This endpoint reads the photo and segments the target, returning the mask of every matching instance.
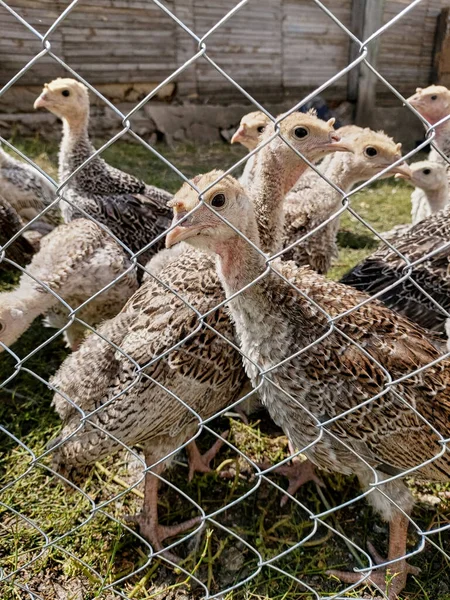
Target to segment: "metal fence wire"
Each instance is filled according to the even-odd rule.
[[[208,319],[219,307],[202,313],[166,282],[147,269],[147,276],[157,281],[190,307],[195,322],[185,335],[143,365],[100,331],[83,321],[79,313],[92,297],[75,308],[42,281],[47,292],[55,296],[68,313],[67,322],[44,342],[27,349],[22,358],[2,343],[5,354],[15,362],[10,375],[2,384],[4,399],[14,397],[15,406],[27,405],[15,383],[25,376],[36,389],[59,390],[47,374],[33,368],[35,356],[43,356],[55,339],[72,324],[78,322],[116,351],[111,360],[128,359],[134,376],[131,384],[86,413],[72,398],[62,392],[59,399],[77,414],[77,424],[69,437],[50,444],[33,445],[16,435],[13,420],[1,424],[3,452],[2,467],[0,550],[2,598],[175,598],[188,597],[219,598],[245,597],[326,598],[394,597],[388,590],[359,583],[343,583],[327,575],[326,568],[357,569],[365,579],[396,562],[389,556],[380,565],[364,544],[374,535],[387,540],[387,526],[371,519],[364,500],[377,489],[409,520],[411,537],[406,558],[416,559],[422,552],[430,555],[428,572],[417,576],[412,598],[435,598],[436,577],[446,599],[450,593],[448,534],[450,525],[443,514],[423,525],[417,508],[409,515],[383,491],[397,477],[413,478],[422,464],[380,481],[372,468],[374,478],[365,491],[338,475],[329,489],[317,486],[307,493],[291,497],[282,512],[278,502],[285,489],[272,474],[275,468],[292,460],[281,453],[271,466],[260,462],[259,432],[253,431],[252,453],[239,446],[240,422],[236,420],[237,433],[223,441],[226,459],[219,471],[227,466],[230,478],[213,484],[211,478],[198,479],[198,488],[187,487],[175,470],[164,471],[164,477],[155,467],[170,457],[175,464],[185,464],[179,452],[193,439],[220,440],[223,429],[220,417],[236,410],[240,402],[257,394],[249,388],[218,413],[204,418],[190,407],[190,397],[182,397],[146,372],[149,366],[161,363],[193,336],[213,331],[222,342],[241,352],[236,342],[225,338]],[[41,42],[42,48],[0,91],[0,97],[41,60],[51,58],[98,97],[121,121],[123,128],[77,168],[76,173],[124,136],[130,136],[177,174],[183,183],[189,179],[171,162],[133,130],[133,117],[166,85],[199,61],[205,61],[255,107],[277,125],[353,69],[363,66],[426,125],[426,141],[397,162],[409,159],[434,139],[437,124],[431,126],[368,61],[372,44],[422,1],[415,0],[365,40],[358,39],[320,0],[310,2],[323,11],[323,20],[331,19],[356,45],[355,59],[277,120],[211,57],[213,33],[226,25],[250,0],[243,0],[231,7],[204,36],[193,31],[160,0],[149,0],[197,43],[197,51],[125,115],[58,55],[54,38],[61,24],[82,0],[72,1],[43,36],[6,2],[0,0],[0,5]],[[146,380],[184,406],[197,423],[195,434],[154,464],[147,465],[138,447],[131,447],[103,424],[102,413],[110,404]],[[170,524],[194,517],[200,517],[190,530],[165,542],[163,550],[153,546],[125,516],[140,510],[144,477],[153,468],[153,477],[160,480],[160,504]],[[82,429],[110,438],[122,451],[93,465],[82,482],[52,467],[51,456]],[[342,197],[342,206],[329,220],[348,212],[383,243],[389,242],[352,207],[352,196],[384,175],[380,174],[346,193],[321,174]],[[28,162],[56,188],[55,206],[65,197],[65,190],[75,173],[58,183],[6,139],[1,138],[2,144]],[[338,332],[341,315],[326,314],[328,332],[297,353],[308,352],[325,338]],[[3,246],[1,260],[25,273],[26,269],[5,255],[10,245],[43,215],[38,214]],[[367,407],[401,383],[386,372],[385,391],[351,408],[355,411]],[[218,177],[217,182],[238,169],[254,154],[261,151],[261,145]],[[316,443],[329,433],[329,426],[343,415],[317,425]],[[405,262],[403,280],[410,278],[415,263],[395,248],[391,247]],[[134,252],[118,239],[130,259],[129,272],[136,267],[141,251]],[[358,342],[340,338],[358,348],[378,369],[380,365]],[[448,429],[437,433],[444,453],[448,451]],[[274,258],[265,256],[268,274],[278,270]],[[261,382],[270,378],[275,365],[267,371],[259,370]],[[84,215],[108,232],[108,228],[84,211]],[[122,272],[107,288],[115,285],[125,276]],[[164,238],[166,231],[154,239],[150,247]],[[425,261],[436,253],[436,249],[418,260]],[[416,376],[414,368],[402,380]],[[195,189],[201,199],[206,190]],[[443,354],[434,364],[450,356]],[[41,433],[47,443],[52,437]],[[94,366],[89,377],[96,378]],[[296,455],[307,449],[297,448]],[[417,407],[408,404],[418,415]]]

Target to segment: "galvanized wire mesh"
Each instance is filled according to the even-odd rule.
[[[321,593],[321,586],[310,578],[305,578],[301,571],[292,571],[286,566],[294,551],[307,546],[317,533],[325,531],[325,538],[335,535],[364,558],[360,571],[367,579],[375,566],[369,553],[355,542],[350,528],[330,518],[377,490],[384,494],[383,488],[389,480],[379,481],[376,471],[372,469],[374,482],[368,489],[335,506],[321,505],[320,509],[291,496],[291,501],[300,509],[304,519],[311,524],[306,534],[294,544],[273,556],[266,556],[247,538],[236,531],[229,519],[222,518],[241,503],[257,499],[262,483],[284,492],[269,476],[278,464],[264,469],[228,440],[223,443],[251,466],[254,473],[253,483],[238,497],[232,500],[225,499],[219,508],[208,510],[208,503],[198,502],[170,481],[170,473],[163,476],[153,474],[182,496],[185,509],[180,517],[192,515],[192,510],[201,517],[200,524],[180,539],[171,542],[166,549],[175,551],[182,544],[189,542],[191,549],[202,544],[204,533],[208,528],[214,530],[220,539],[229,539],[231,545],[250,556],[251,567],[233,581],[217,585],[210,571],[206,574],[197,569],[175,564],[163,551],[157,551],[124,520],[112,514],[111,506],[119,504],[139,486],[150,469],[137,451],[117,439],[117,443],[134,458],[140,466],[140,475],[107,498],[99,501],[78,485],[55,471],[49,464],[49,457],[59,445],[65,444],[66,440],[59,441],[58,445],[45,450],[38,455],[21,440],[8,430],[8,423],[3,423],[0,428],[5,438],[17,448],[17,454],[22,465],[22,474],[6,480],[1,492],[2,496],[32,472],[39,469],[48,474],[48,478],[63,481],[76,493],[80,503],[84,502],[85,507],[77,522],[61,534],[34,519],[32,505],[24,509],[17,509],[10,503],[1,502],[4,523],[2,536],[14,535],[14,527],[25,527],[37,534],[40,539],[38,544],[19,553],[14,566],[1,567],[1,580],[6,596],[12,589],[19,598],[46,598],[47,591],[41,596],[35,580],[30,583],[28,574],[34,563],[44,562],[50,551],[57,555],[60,563],[72,559],[89,578],[95,591],[85,591],[86,597],[120,597],[124,598],[151,597],[152,591],[146,588],[146,577],[157,569],[162,570],[168,566],[178,569],[177,573],[183,575],[191,588],[195,587],[195,594],[205,598],[232,598],[232,594],[247,589],[262,571],[287,577],[309,598],[329,598],[360,597],[353,590],[360,584],[348,585],[334,583],[334,590]],[[201,61],[205,61],[242,94],[244,99],[263,112],[277,125],[289,114],[299,109],[358,65],[364,65],[379,81],[426,125],[426,141],[397,162],[410,158],[434,139],[436,129],[446,118],[432,126],[426,122],[395,88],[370,63],[367,58],[372,43],[417,6],[422,0],[415,0],[365,40],[358,39],[335,15],[332,10],[318,0],[311,1],[323,11],[323,20],[332,19],[358,48],[355,59],[342,70],[298,102],[280,119],[271,114],[218,64],[210,55],[211,36],[214,32],[233,20],[234,15],[251,1],[243,0],[224,11],[224,15],[205,35],[199,35],[184,23],[163,3],[158,0],[151,1],[190,36],[197,45],[196,52],[172,73],[130,111],[125,115],[92,85],[65,63],[53,48],[53,36],[63,21],[81,1],[74,0],[53,23],[43,36],[6,2],[0,0],[0,5],[12,15],[41,42],[43,48],[0,91],[0,97],[30,69],[44,57],[51,58],[75,78],[83,83],[121,119],[122,129],[110,139],[91,157],[64,181],[56,182],[5,138],[0,141],[31,164],[54,185],[56,192],[55,202],[44,211],[47,212],[63,198],[65,189],[75,174],[84,168],[87,163],[125,135],[130,136],[175,172],[183,182],[189,180],[178,168],[133,130],[132,118],[142,108],[169,82],[175,81],[182,72]],[[99,517],[107,521],[107,529],[114,531],[120,526],[120,535],[127,534],[132,541],[128,546],[139,545],[141,557],[139,566],[112,578],[110,570],[100,572],[69,548],[65,541]],[[78,322],[89,329],[93,335],[104,336],[79,317],[80,310],[93,298],[74,308],[44,283],[41,282],[47,292],[55,296],[68,313],[67,324],[48,339],[21,358],[11,349],[4,346],[4,350],[16,361],[11,377],[1,383],[4,390],[12,390],[16,377],[26,374],[40,384],[57,391],[48,380],[28,366],[32,358],[46,347],[73,323]],[[199,424],[194,440],[204,432],[219,440],[220,434],[212,424],[215,419],[236,407],[242,400],[255,394],[255,390],[208,419],[204,419],[190,407],[188,398],[179,398],[168,389],[145,373],[146,367],[161,360],[185,343],[187,338],[182,338],[172,347],[142,366],[117,346],[116,351],[129,360],[135,367],[135,379],[130,388],[144,377],[161,388],[190,411]],[[414,262],[402,254],[351,206],[352,196],[381,177],[390,167],[371,180],[346,193],[322,175],[342,197],[342,207],[325,222],[306,235],[311,236],[331,221],[347,211],[381,241],[389,245],[406,264],[402,280],[411,279],[412,268],[417,264],[430,258],[436,251]],[[417,539],[414,550],[409,553],[408,557],[421,553],[428,544],[442,553],[446,561],[450,561],[450,556],[444,547],[443,541],[450,528],[450,524],[434,524],[426,531],[412,517],[408,517]],[[202,314],[175,291],[170,290],[196,314],[198,325],[189,337],[206,328],[212,329],[223,338],[206,320],[218,307]],[[351,409],[356,410],[395,388],[396,382],[358,343],[346,338],[348,342],[354,344],[385,373],[387,383],[384,392]],[[105,408],[105,404],[88,414],[76,405],[69,396],[64,399],[79,412],[80,428],[87,423],[98,429],[100,425],[91,419]],[[336,333],[346,337],[339,327],[339,321],[347,312],[334,317],[325,313],[329,328],[323,337]],[[7,249],[20,236],[20,231],[2,249],[1,259],[25,273],[25,269],[5,256]],[[119,238],[113,236],[129,256],[132,263],[130,270],[136,266],[139,256],[147,247],[134,254]],[[234,173],[254,154],[262,149],[258,148],[229,168],[221,178]],[[285,250],[266,258],[267,270],[263,275],[277,271],[275,261]],[[317,442],[325,433],[326,427],[343,415],[339,415],[324,423],[318,423]],[[444,436],[445,432],[439,432],[442,447],[441,454],[448,451],[448,440]],[[267,372],[260,369],[261,383],[264,378],[270,381],[270,372],[280,365],[273,365]],[[423,464],[405,472],[401,476],[412,476]],[[111,556],[111,569],[116,554],[125,551],[120,545]],[[299,352],[306,352],[324,338],[320,338]],[[188,444],[189,440],[168,455],[172,457]],[[27,229],[42,216],[38,215],[22,231]],[[137,583],[130,592],[126,584],[130,582]],[[166,233],[153,240],[149,246],[156,244]],[[167,287],[158,277],[149,273],[150,277],[157,279],[161,285]],[[207,191],[193,187],[200,196]],[[209,568],[217,568],[210,556]],[[102,429],[106,436],[114,437],[107,429]],[[433,301],[425,290],[421,289],[422,294]],[[91,542],[101,545],[101,538]],[[34,502],[40,502],[38,491]],[[95,296],[99,296],[106,288],[102,288]],[[383,590],[379,590],[380,595],[387,597]],[[88,213],[83,214],[88,218],[95,221]],[[381,295],[381,291],[366,302]],[[357,311],[362,303],[351,309]],[[408,408],[419,414],[414,406]],[[230,340],[224,340],[238,349]],[[216,562],[220,565],[220,552]],[[281,464],[290,461],[288,456]],[[107,232],[107,227],[97,222]],[[298,293],[307,298],[299,288]],[[441,307],[446,317],[450,315]],[[426,593],[426,581],[422,587]],[[116,280],[106,287],[115,285]],[[275,138],[279,130],[276,126]],[[169,458],[165,456],[159,463]],[[438,152],[446,158],[437,147]]]

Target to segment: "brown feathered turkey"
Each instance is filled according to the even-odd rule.
[[[313,462],[323,469],[356,475],[367,494],[367,499],[390,525],[388,569],[393,575],[387,589],[389,600],[396,599],[406,583],[407,574],[415,570],[406,563],[407,532],[413,500],[400,475],[413,468],[415,476],[446,483],[450,475],[450,455],[444,443],[450,436],[450,361],[444,360],[421,328],[356,290],[328,280],[306,267],[299,268],[292,262],[274,261],[268,273],[266,257],[256,248],[260,242],[254,211],[242,186],[229,175],[217,185],[212,185],[217,178],[215,172],[196,181],[196,185],[209,191],[203,194],[204,204],[199,206],[198,195],[186,183],[173,199],[174,215],[173,228],[166,239],[168,247],[182,239],[197,248],[216,255],[218,273],[226,294],[248,374],[275,422],[283,428],[295,447],[302,449]],[[385,565],[374,565],[368,582],[386,591]],[[347,583],[358,583],[364,577],[359,573],[330,571]],[[273,208],[282,220],[282,202]],[[221,211],[213,210],[219,196]],[[223,219],[234,225],[233,230]]]
[[[59,181],[69,180],[62,190],[65,200],[61,204],[63,218],[67,222],[75,218],[90,216],[110,229],[113,234],[133,252],[138,252],[154,241],[157,236],[164,232],[170,222],[170,216],[166,204],[172,196],[168,192],[150,185],[125,172],[110,166],[99,156],[94,156],[95,150],[88,135],[89,111],[89,99],[87,87],[75,80],[59,78],[45,85],[41,94],[35,102],[34,108],[45,108],[63,120],[63,135],[59,155]],[[155,243],[139,256],[139,262],[145,264],[163,245],[162,240]],[[87,159],[91,159],[82,169],[78,170]]]
[[[239,399],[241,387],[247,383],[240,354],[225,341],[235,339],[226,309],[212,310],[225,299],[211,257],[187,247],[172,260],[166,255],[159,268],[158,277],[168,288],[151,278],[145,282],[116,317],[103,325],[99,331],[111,344],[95,335],[90,335],[79,350],[68,358],[54,378],[54,385],[87,414],[99,406],[103,407],[73,435],[80,424],[80,412],[56,392],[53,402],[63,421],[63,429],[59,440],[68,439],[55,449],[54,462],[56,468],[66,473],[81,469],[127,445],[142,444],[149,470],[146,477],[144,507],[138,518],[141,533],[150,540],[156,549],[161,550],[163,540],[193,526],[193,521],[167,528],[159,526],[157,503],[158,480],[152,473],[161,474],[165,467],[164,458],[191,439],[201,426],[198,419],[207,419]],[[306,167],[306,163],[277,136],[258,157],[261,181],[254,194],[261,236],[268,251],[272,246],[272,230],[278,231],[279,223],[273,223],[272,204],[275,198],[282,198]],[[335,150],[344,149],[331,125],[310,116],[297,113],[284,120],[281,127],[284,136],[298,149],[314,161]],[[207,314],[204,325],[198,321],[198,314]],[[221,211],[220,194],[216,201],[216,208]],[[192,411],[185,407],[177,398],[188,403]],[[181,297],[175,296],[170,290],[176,291]]]

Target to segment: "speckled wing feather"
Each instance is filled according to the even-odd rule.
[[[8,198],[10,203],[19,214],[28,220],[35,216],[45,209],[55,198],[55,187],[42,176],[32,166],[15,159],[0,148],[0,183],[3,194]],[[39,220],[53,226],[59,225],[60,220],[60,212],[57,206],[53,206]]]
[[[384,368],[395,380],[438,358],[440,354],[423,330],[377,301],[373,301],[338,320],[337,326],[347,336],[359,344],[363,350],[335,331],[301,355],[292,359],[273,372],[273,379],[306,407],[322,422],[354,409],[328,426],[339,441],[346,444],[375,467],[390,474],[419,465],[440,452],[441,447],[434,431],[391,391],[361,407],[356,406],[383,391],[388,381]],[[303,301],[293,287],[273,276],[262,281],[263,292],[271,305],[279,307],[279,318],[288,324],[289,351],[280,348],[278,359],[285,358],[313,342],[330,329],[326,317],[310,303]],[[447,359],[395,385],[398,395],[413,407],[446,437],[450,435],[450,363]],[[368,296],[350,288],[327,280],[306,268],[299,269],[291,262],[277,265],[284,276],[334,317],[364,301]],[[343,472],[358,472],[359,458],[327,434],[308,454],[322,467]],[[279,424],[292,434],[293,441],[302,432],[298,447],[317,438],[318,430],[302,409],[286,399],[289,410],[280,414]],[[447,454],[421,470],[423,476],[445,481],[450,476],[450,458]],[[274,333],[266,323],[267,335],[273,339]],[[280,343],[285,346],[285,338],[279,333]],[[276,360],[273,352],[267,362]]]
[[[4,198],[0,195],[0,246],[4,246],[12,237],[22,229],[22,224],[16,212]],[[33,253],[33,248],[29,242],[21,235],[7,249],[5,253],[6,257],[22,266],[29,262]],[[2,270],[12,268],[10,265],[2,261],[0,267]]]
[[[171,221],[171,213],[166,204],[173,197],[168,192],[147,184],[132,175],[110,166],[101,157],[95,156],[75,176],[70,179],[64,195],[71,202],[63,206],[63,214],[66,221],[85,216],[77,207],[82,209],[99,222],[109,227],[112,233],[134,253],[139,251],[167,229]],[[60,155],[60,179],[63,180],[84,163],[95,151],[88,137],[78,141],[76,146],[68,152],[62,151]],[[156,252],[164,247],[164,241],[160,240],[139,257],[139,263],[145,263]]]
[[[175,399],[145,377],[138,377],[137,364],[140,369],[187,337],[182,345],[145,368],[144,373],[166,387],[182,399],[205,419],[234,401],[245,380],[240,354],[204,325],[200,327],[196,314],[175,296],[154,280],[148,279],[131,298],[118,316],[105,323],[100,329],[101,334],[116,344],[131,360],[94,334],[87,339],[78,351],[66,359],[53,381],[81,408],[87,412],[107,404],[94,420],[126,444],[142,443],[150,446],[156,454],[159,442],[173,449],[196,427],[197,419]],[[208,311],[224,299],[212,259],[199,252],[189,248],[183,256],[158,273],[161,280],[177,291],[201,313]],[[120,445],[105,434],[88,425],[62,447],[55,458],[59,468],[62,464],[78,466],[91,463],[99,457],[116,451]],[[62,436],[72,431],[79,425],[79,413],[56,393],[54,403],[65,424]],[[211,314],[205,321],[233,341],[233,330],[228,316],[223,308]],[[121,392],[120,398],[112,399]]]
[[[56,293],[62,292],[65,297],[78,292],[80,283],[74,275],[78,269],[83,270],[90,257],[108,241],[108,234],[89,220],[83,219],[73,223],[62,224],[47,236],[42,238],[40,252],[34,256],[28,270],[35,277],[44,283]],[[36,287],[46,293],[44,288],[35,283]],[[63,246],[64,252],[60,253]]]
[[[97,221],[108,227],[115,236],[129,249],[134,253],[139,251],[143,248],[169,227],[170,223],[169,212],[166,206],[148,198],[144,202],[140,194],[111,194],[107,196],[93,195],[80,202],[80,196],[72,200],[83,208]],[[144,263],[158,250],[164,248],[164,239],[161,239],[148,250],[139,257],[139,262]],[[71,219],[83,217],[82,212],[73,209]]]
[[[320,175],[309,169],[299,180],[294,188],[286,197],[284,203],[284,217],[285,217],[283,246],[287,247],[299,240],[323,223],[337,210],[337,204],[340,198],[333,189]],[[337,258],[338,252],[336,237],[339,224],[339,218],[323,226],[317,232],[305,239],[283,254],[285,260],[292,260],[299,266],[308,265],[319,273],[325,274],[329,270],[333,258]]]
[[[443,210],[416,224],[405,234],[389,240],[394,247],[411,261],[423,259],[427,254],[444,248],[432,257],[414,266],[410,279],[405,280],[381,296],[381,300],[388,306],[418,323],[425,328],[444,333],[445,316],[434,303],[427,298],[411,281],[415,281],[419,285],[438,303],[446,310],[450,310],[450,281],[449,272],[450,244],[448,248],[443,247],[450,242],[450,207]],[[354,268],[341,279],[342,283],[371,294],[381,291],[402,278],[406,267],[405,262],[397,253],[384,246],[378,250]]]

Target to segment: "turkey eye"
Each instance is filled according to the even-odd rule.
[[[264,126],[259,126],[257,129],[258,133],[260,133],[260,134],[264,132],[265,128]]]
[[[0,322],[0,333],[4,331],[3,330],[5,329],[5,326],[3,322],[1,320]]]
[[[294,134],[297,138],[301,139],[307,137],[309,134],[309,132],[307,128],[303,127],[298,127],[294,130]]]
[[[432,95],[431,97],[431,101],[432,99],[433,101],[437,99],[437,95]]]
[[[215,208],[220,208],[224,206],[226,201],[226,197],[223,193],[219,193],[214,196],[211,202],[211,206]]]
[[[68,90],[64,90],[61,92],[64,97],[69,97],[70,95],[70,91]]]
[[[427,168],[423,170],[423,174],[426,175],[430,174],[431,172],[431,170]]]
[[[365,152],[366,156],[371,157],[375,157],[378,153],[377,149],[373,147],[367,147],[364,152]]]

